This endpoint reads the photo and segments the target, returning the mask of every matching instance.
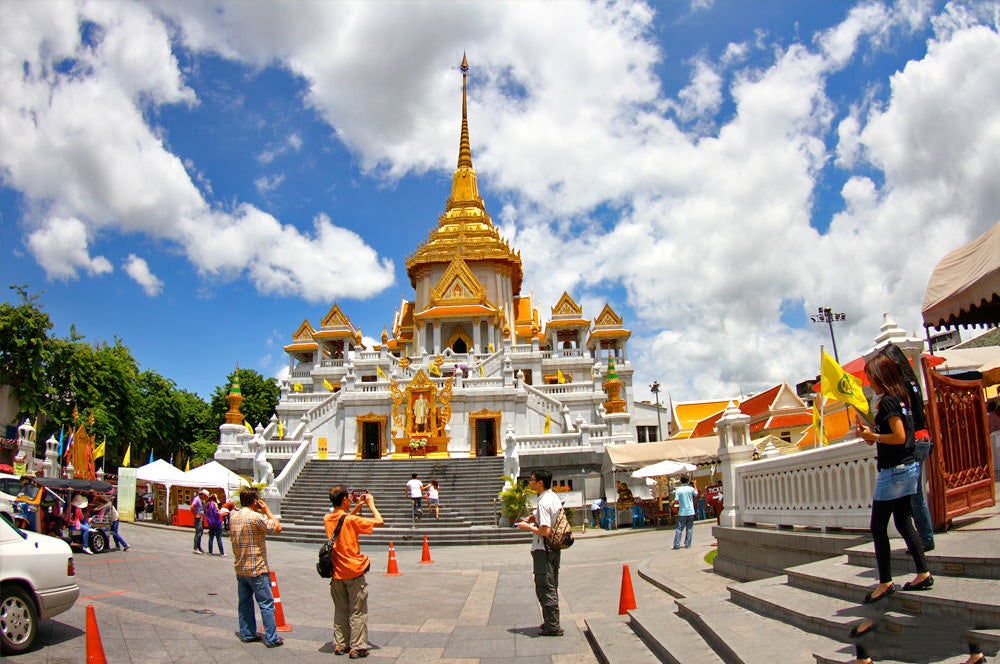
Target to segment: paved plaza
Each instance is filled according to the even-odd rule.
[[[638,577],[639,567],[656,570],[686,587],[712,592],[722,589],[728,581],[712,574],[703,557],[712,549],[711,521],[696,525],[693,548],[671,551],[673,529],[629,529],[613,532],[588,530],[563,556],[559,593],[565,637],[537,637],[541,614],[535,600],[528,545],[436,547],[430,542],[433,564],[420,564],[420,548],[397,548],[399,577],[387,577],[388,548],[361,545],[371,559],[369,613],[370,661],[467,663],[580,664],[597,661],[582,629],[588,617],[617,617],[623,564],[629,564],[638,607],[672,609],[673,598]],[[120,530],[130,545],[129,552],[74,556],[82,595],[73,609],[42,624],[38,647],[25,655],[8,658],[12,662],[82,662],[85,648],[86,605],[94,606],[108,662],[281,662],[348,661],[332,654],[332,604],[327,583],[314,570],[318,544],[269,542],[270,565],[276,573],[285,620],[293,629],[284,633],[285,647],[269,650],[259,643],[243,644],[237,640],[237,595],[232,558],[192,555],[192,529],[123,523]]]

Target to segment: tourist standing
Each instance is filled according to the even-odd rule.
[[[532,472],[528,486],[539,495],[538,504],[530,517],[517,523],[518,529],[531,531],[534,535],[531,548],[536,596],[542,611],[543,622],[538,629],[538,634],[542,636],[562,636],[564,632],[560,625],[560,619],[558,593],[558,579],[561,551],[547,547],[546,541],[562,507],[561,502],[551,489],[551,472],[540,469]]]
[[[902,590],[923,590],[933,586],[933,578],[928,570],[921,541],[913,526],[910,497],[917,491],[920,470],[914,455],[915,444],[912,415],[909,406],[909,390],[896,363],[884,354],[877,354],[866,363],[865,372],[876,395],[874,429],[857,419],[856,434],[870,445],[876,445],[878,474],[873,499],[871,523],[879,580],[878,586],[865,596],[865,603],[878,602],[896,591],[891,572],[891,551],[888,533],[889,517],[893,518],[896,529],[904,539],[915,565],[917,574],[912,581],[905,584]]]
[[[234,563],[238,588],[238,617],[239,630],[237,635],[242,642],[260,641],[262,637],[256,631],[256,620],[253,603],[259,607],[264,630],[264,640],[267,647],[277,647],[283,645],[283,640],[277,634],[274,603],[271,587],[266,548],[266,533],[281,533],[281,525],[264,501],[260,500],[257,488],[247,487],[240,491],[240,509],[231,515],[231,545],[235,558]]]
[[[213,556],[213,541],[217,541],[218,545],[218,556],[225,557],[222,539],[222,527],[223,523],[222,518],[218,504],[218,497],[214,494],[210,494],[207,505],[205,509],[205,522],[208,527],[209,535],[208,554]]]
[[[426,488],[429,507],[433,507],[435,514],[435,520],[439,520],[439,485],[437,479],[432,479]]]
[[[696,489],[690,485],[688,476],[680,476],[681,485],[675,492],[675,497],[678,502],[678,519],[672,549],[680,549],[682,531],[686,530],[684,547],[689,549],[692,543],[694,516],[694,501],[698,493]]]
[[[194,524],[194,534],[193,553],[200,555],[204,553],[201,542],[203,533],[204,523],[204,503],[202,497],[203,496],[207,499],[208,495],[208,491],[202,488],[196,496],[192,500],[190,508],[192,513]]]
[[[424,487],[419,479],[417,473],[412,473],[411,479],[406,484],[406,492],[411,501],[412,507],[412,517],[416,519],[422,516],[421,501],[422,494]]]
[[[366,493],[352,508],[350,492],[341,486],[334,486],[330,491],[330,499],[333,511],[324,517],[324,525],[327,537],[332,538],[338,529],[333,556],[333,574],[330,585],[330,593],[334,603],[334,651],[336,655],[342,655],[349,651],[351,659],[368,657],[367,622],[368,587],[365,576],[370,566],[369,558],[360,552],[358,536],[362,534],[371,534],[374,527],[383,525],[384,521],[375,504],[374,497]],[[361,517],[357,514],[366,504],[371,512],[372,518]]]

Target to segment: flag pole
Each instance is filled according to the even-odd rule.
[[[820,401],[820,406],[819,410],[820,416],[820,428],[819,435],[815,442],[816,448],[821,447],[824,436],[824,425],[825,407],[822,389],[822,359],[824,351],[824,345],[820,344],[821,358],[821,389],[818,397]]]

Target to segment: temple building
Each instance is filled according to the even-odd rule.
[[[628,355],[629,331],[616,311],[607,304],[591,319],[569,293],[562,294],[544,322],[532,294],[525,292],[521,255],[497,232],[479,192],[472,156],[467,109],[468,62],[463,58],[462,116],[457,165],[444,209],[428,236],[405,261],[413,297],[404,298],[381,332],[381,343],[367,348],[347,309],[334,302],[315,324],[303,319],[284,348],[289,357],[289,378],[283,384],[275,418],[256,431],[269,445],[268,456],[282,460],[276,444],[279,427],[286,452],[308,441],[310,458],[338,459],[508,457],[510,471],[533,455],[544,455],[546,463],[560,465],[557,453],[577,475],[599,473],[604,462],[603,444],[634,442],[632,368]],[[225,424],[216,458],[234,460],[248,455],[247,430]]]

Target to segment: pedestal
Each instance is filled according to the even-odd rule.
[[[723,509],[720,519],[720,525],[726,527],[734,527],[742,525],[742,519],[739,514],[738,507],[741,497],[735,471],[736,467],[752,460],[755,447],[751,445],[741,445],[732,447],[719,447],[719,455],[721,466],[721,472],[723,479]]]

